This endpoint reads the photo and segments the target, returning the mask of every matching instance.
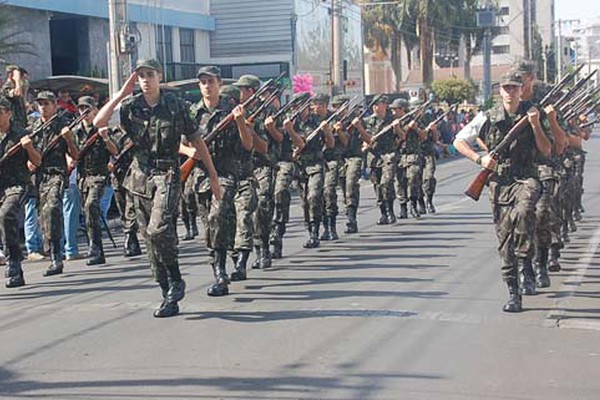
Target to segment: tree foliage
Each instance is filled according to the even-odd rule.
[[[474,97],[476,88],[472,81],[454,78],[443,80],[437,80],[432,83],[432,89],[436,97],[440,100],[446,101],[449,104],[466,101],[471,101]]]

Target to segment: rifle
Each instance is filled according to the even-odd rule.
[[[220,121],[203,139],[207,146],[215,139],[219,132],[228,127],[231,122],[235,119],[232,111],[227,116]],[[242,107],[246,107],[257,99],[268,89],[286,74],[283,71],[277,78],[269,80],[250,97],[242,103]],[[188,158],[180,167],[180,178],[181,182],[185,182],[191,173],[196,164],[197,160],[193,158]]]
[[[528,124],[528,118],[526,114],[516,123],[493,150],[488,154],[496,161],[499,157],[499,153],[508,147]],[[485,185],[493,171],[486,168],[482,168],[476,177],[469,185],[464,194],[476,201],[478,201]],[[540,103],[541,108],[545,107],[552,97],[561,90],[567,83],[567,79],[563,79],[552,89],[545,96]],[[570,90],[565,93],[560,99],[555,102],[555,107],[559,109],[563,102],[575,93],[583,86],[578,83]]]
[[[46,147],[42,152],[42,161],[46,157],[51,150],[54,149],[63,137],[61,134],[58,134],[50,141]],[[71,130],[83,121],[83,120],[91,110],[90,108],[87,108],[73,121],[68,125],[68,129]]]
[[[347,109],[350,103],[350,99],[341,106],[330,116],[325,120],[325,124],[322,123],[316,128],[306,137],[305,141],[305,145],[301,148],[299,148],[294,151],[293,158],[296,159],[300,156],[302,152],[310,142],[314,140],[320,133],[322,126],[330,123],[340,114]]]
[[[290,101],[279,110],[273,117],[274,120],[276,120],[283,115],[289,111],[293,106],[297,104],[301,104],[311,97],[309,93],[305,92]]]
[[[67,112],[63,109],[62,109],[56,113],[38,128],[28,135],[29,138],[32,139],[43,131],[52,124],[54,120],[63,115]],[[11,147],[7,151],[0,159],[0,167],[23,148],[20,142]]]
[[[271,104],[275,99],[281,95],[281,89],[279,89],[275,91],[266,99],[264,101],[251,116],[246,119],[246,121],[250,124],[254,122],[257,117],[262,113],[263,113],[267,106]]]
[[[109,171],[113,172],[117,166],[121,163],[124,158],[124,156],[135,146],[134,142],[130,140],[117,155],[113,156],[109,162],[108,167]]]
[[[580,126],[581,129],[584,129],[597,123],[598,121],[598,119],[596,119],[592,121],[588,121],[588,122],[581,125]]]
[[[426,107],[432,101],[429,101],[408,113],[402,116],[395,119],[389,124],[382,128],[379,132],[372,136],[371,141],[371,145],[388,132],[392,129],[397,121],[403,122],[409,119],[413,120],[418,121],[420,117],[414,118],[413,117],[419,110]],[[451,111],[453,106],[451,106],[448,111],[447,111],[442,115],[435,120],[433,124],[437,124],[440,121]]]

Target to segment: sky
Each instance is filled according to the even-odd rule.
[[[600,18],[600,5],[598,0],[555,0],[555,18],[564,20],[569,19],[578,19],[582,20]],[[547,0],[537,0],[538,7],[542,6]]]

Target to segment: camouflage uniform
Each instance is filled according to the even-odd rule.
[[[12,115],[11,119],[13,123],[18,127],[25,128],[28,123],[27,118],[27,114],[25,106],[25,98],[22,96],[15,96],[13,90],[15,86],[13,82],[8,79],[3,85],[1,89],[1,94],[7,99],[11,102],[12,108],[11,106]],[[25,91],[27,91],[29,85],[27,81],[23,82]],[[9,66],[6,71],[9,72],[16,67],[14,66]]]
[[[114,168],[111,174],[111,181],[114,191],[114,197],[120,216],[125,236],[124,247],[124,253],[127,257],[140,255],[141,251],[137,235],[138,229],[134,198],[130,192],[123,185],[126,173],[133,159],[130,151],[120,156],[119,161],[115,164],[113,163]],[[117,141],[117,146],[120,150],[128,143],[128,136],[124,135],[119,129],[114,129],[113,135]],[[114,162],[113,158],[110,162]]]
[[[360,178],[362,177],[363,157],[363,153],[362,149],[363,141],[361,135],[355,127],[351,126],[347,129],[348,143],[345,154],[345,173],[344,196],[347,219],[345,233],[356,233],[358,229],[356,218],[357,211],[360,203]]]
[[[254,224],[255,246],[258,246],[257,251],[257,261],[254,265],[255,267],[266,268],[271,267],[271,256],[269,244],[269,238],[273,224],[274,208],[274,176],[278,158],[277,154],[278,144],[272,137],[267,130],[264,124],[267,115],[277,112],[274,107],[269,106],[265,110],[254,122],[253,128],[256,133],[267,142],[267,154],[262,154],[255,152],[253,157],[254,169],[254,175],[257,181],[257,185],[258,206],[254,215]]]
[[[270,243],[274,246],[272,254],[273,258],[282,258],[282,243],[286,228],[286,225],[289,221],[291,197],[290,188],[294,178],[296,168],[293,159],[293,146],[291,138],[282,125],[284,116],[277,121],[275,121],[277,127],[283,134],[283,141],[279,144],[278,155],[278,161],[274,171],[274,190],[273,194],[274,202],[274,217],[270,239]]]
[[[199,177],[197,189],[199,204],[199,213],[205,226],[205,239],[211,258],[210,262],[217,282],[209,289],[208,294],[212,296],[219,296],[228,294],[228,284],[229,280],[226,273],[226,261],[227,251],[233,249],[236,232],[236,220],[235,199],[240,183],[241,161],[244,157],[244,152],[238,130],[233,121],[228,127],[219,132],[211,143],[207,144],[217,172],[222,193],[222,201],[212,199],[208,176],[203,170]],[[203,136],[209,134],[222,119],[226,118],[237,104],[239,100],[223,94],[216,109],[210,111],[202,100],[192,107],[192,116],[199,124]],[[199,75],[204,72],[201,68]],[[216,67],[204,67],[214,69]]]
[[[397,172],[396,134],[390,129],[387,133],[380,137],[373,145],[370,151],[370,157],[371,179],[376,196],[377,205],[379,206],[381,214],[378,224],[387,224],[395,222],[395,216],[393,211],[394,189],[394,178]],[[375,135],[393,121],[391,114],[387,113],[383,119],[374,114],[369,117],[365,120],[365,127],[368,132]]]
[[[435,210],[433,204],[433,197],[435,193],[437,181],[435,176],[436,166],[436,159],[434,133],[430,130],[427,134],[427,139],[421,143],[421,152],[422,156],[421,161],[421,170],[422,192],[419,197],[420,209],[419,211],[423,213],[426,210],[434,214]],[[427,203],[427,210],[425,206],[425,200]]]
[[[406,138],[400,145],[400,159],[398,165],[398,170],[396,182],[396,187],[397,197],[401,207],[405,208],[408,201],[410,200],[410,209],[413,217],[419,217],[419,213],[417,208],[417,204],[421,191],[421,143],[418,132],[413,129],[407,129]]]
[[[35,138],[35,146],[42,150],[42,163],[36,172],[36,177],[39,194],[38,210],[42,232],[45,243],[50,245],[52,265],[46,272],[46,276],[62,273],[63,266],[61,244],[64,233],[63,208],[63,196],[65,188],[68,184],[67,165],[65,156],[67,152],[67,141],[61,138],[53,149],[49,149],[48,145],[53,139],[61,134],[62,128],[68,125],[65,117],[58,117]],[[37,130],[44,122],[39,118],[33,122],[32,130]],[[52,99],[48,96],[44,93],[44,98]]]
[[[534,251],[535,219],[535,207],[541,192],[541,186],[538,179],[537,167],[534,161],[537,154],[535,139],[532,129],[528,126],[517,138],[510,148],[500,154],[497,162],[496,173],[490,181],[490,198],[492,205],[494,221],[499,244],[498,248],[502,263],[501,269],[503,278],[513,292],[516,288],[518,275],[521,275],[521,286],[526,278],[522,275],[527,273]],[[479,136],[485,140],[489,149],[493,150],[519,118],[507,115],[501,105],[489,114],[489,119]],[[517,114],[524,117],[532,104],[528,102],[521,102]]]
[[[323,148],[324,144],[323,134],[319,134],[310,142],[304,147],[299,160],[299,175],[298,180],[305,224],[307,225],[309,234],[309,239],[303,246],[307,248],[319,247],[319,229],[322,218],[324,175]],[[306,121],[302,121],[300,116],[295,122],[295,130],[301,135],[307,136],[315,129],[319,127],[320,123],[326,119],[312,113]]]
[[[110,159],[110,154],[103,140],[98,138],[84,157],[79,160],[78,172],[80,176],[80,191],[82,195],[83,210],[86,218],[86,226],[88,238],[90,246],[87,257],[91,257],[87,265],[104,264],[104,254],[102,242],[102,231],[100,201],[103,195],[108,179],[108,163]],[[95,128],[82,122],[73,133],[77,138],[79,143],[82,144],[91,136],[96,133]]]
[[[199,234],[196,221],[197,217],[198,208],[194,184],[194,180],[189,178],[183,183],[182,194],[179,207],[180,215],[186,231],[186,233],[183,240],[192,240]]]
[[[336,230],[336,220],[338,213],[338,208],[337,189],[340,182],[340,175],[343,164],[343,160],[344,146],[336,134],[334,138],[335,143],[333,148],[323,150],[323,156],[325,164],[324,185],[323,201],[324,217],[324,231],[321,240],[337,240],[338,236]]]
[[[23,256],[19,240],[20,235],[19,231],[23,221],[21,216],[27,196],[27,189],[30,179],[30,175],[27,165],[28,157],[26,151],[22,150],[0,166],[0,236],[8,262],[5,271],[6,287],[16,287],[25,285],[21,263]],[[19,143],[21,138],[28,132],[11,122],[9,132],[0,132],[0,158],[4,156],[8,149]],[[4,99],[0,99],[0,107],[9,106]]]
[[[174,305],[183,298],[185,285],[181,276],[178,260],[177,237],[174,216],[177,209],[181,189],[178,152],[182,134],[190,141],[199,138],[198,127],[195,121],[189,117],[189,110],[186,104],[172,94],[161,92],[159,102],[155,107],[149,107],[141,94],[134,96],[123,101],[120,112],[121,125],[123,130],[136,145],[131,149],[133,160],[125,176],[124,186],[133,196],[137,213],[138,224],[145,239],[154,279],[158,282],[162,290],[165,301]]]

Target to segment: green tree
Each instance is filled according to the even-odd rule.
[[[3,3],[0,3],[0,56],[5,57],[6,55],[23,53],[30,54],[34,54],[32,50],[32,43],[23,40],[19,40],[19,36],[26,31],[19,28],[15,23],[11,16],[11,11],[10,7]]]
[[[449,104],[453,104],[458,102],[469,101],[473,99],[475,92],[475,86],[471,81],[462,79],[450,78],[451,79],[433,81],[431,86],[436,97],[440,100],[446,101]]]

